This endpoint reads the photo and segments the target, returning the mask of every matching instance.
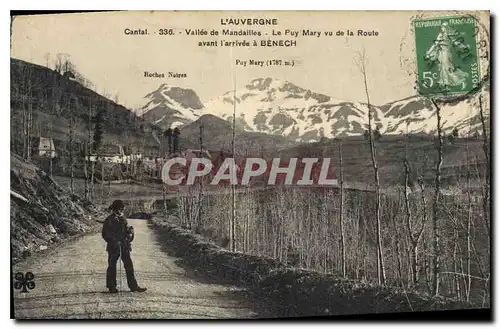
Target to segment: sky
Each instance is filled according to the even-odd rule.
[[[53,61],[58,53],[68,54],[79,71],[96,85],[99,93],[118,95],[119,103],[131,108],[137,108],[144,104],[144,96],[164,83],[174,86],[193,89],[204,103],[230,90],[243,87],[255,78],[270,77],[288,81],[306,89],[346,101],[366,101],[363,79],[355,59],[364,51],[369,92],[372,103],[377,105],[415,95],[415,56],[411,22],[418,13],[409,11],[391,12],[257,12],[143,12],[122,12],[40,15],[16,18],[12,24],[11,57],[46,66],[47,54]],[[197,42],[224,39],[230,41],[246,39],[250,41],[268,38],[297,41],[297,47],[200,47]],[[264,34],[260,37],[230,36],[187,36],[185,29],[226,30],[255,30]],[[277,18],[278,25],[273,26],[223,26],[220,19]],[[263,67],[236,66],[236,60],[247,61],[251,59],[268,61],[274,59],[295,61],[295,66]],[[172,72],[186,74],[186,78],[144,78],[144,71],[165,73]],[[334,36],[301,36],[303,29],[314,31],[333,31]],[[272,37],[273,30],[284,33],[287,29],[299,32],[299,37]],[[148,29],[149,35],[127,35],[123,32],[127,29]],[[378,36],[356,36],[358,29],[378,32]],[[173,29],[175,35],[159,35],[161,29]],[[354,31],[355,36],[345,37],[346,30]],[[344,31],[344,36],[335,36],[336,31]]]

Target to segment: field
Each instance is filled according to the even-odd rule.
[[[342,141],[342,165],[344,188],[282,188],[260,191],[249,189],[232,197],[230,187],[223,195],[204,195],[194,186],[190,197],[184,196],[178,198],[176,213],[182,226],[218,241],[223,247],[251,254],[270,257],[295,267],[310,269],[346,278],[394,286],[429,294],[433,293],[435,262],[439,262],[438,290],[440,295],[472,303],[480,308],[489,305],[490,265],[490,223],[488,182],[482,141],[478,139],[462,139],[448,140],[444,146],[440,192],[436,200],[435,173],[437,154],[434,140],[426,138],[407,141],[403,138],[382,138],[376,145],[381,187],[380,204],[380,228],[376,220],[376,197],[373,170],[368,143],[361,138]],[[280,152],[283,157],[332,157],[333,168],[340,174],[339,141],[305,145]],[[403,162],[406,153],[408,161],[407,173]],[[435,248],[439,255],[437,261],[433,256]]]
[[[430,136],[410,136],[407,141],[403,135],[392,136],[388,135],[381,138],[376,144],[376,157],[379,169],[381,187],[389,187],[397,185],[403,185],[404,179],[404,168],[403,161],[406,153],[411,170],[412,180],[420,176],[431,185],[434,179],[437,158],[436,139]],[[442,172],[443,183],[456,184],[457,173],[463,173],[469,157],[469,165],[484,171],[485,158],[483,148],[483,142],[481,138],[457,138],[450,142],[444,138]],[[342,155],[344,179],[348,183],[366,184],[371,185],[374,180],[369,145],[363,136],[342,139]],[[286,159],[292,157],[330,157],[332,167],[338,171],[340,166],[339,159],[340,140],[329,140],[322,143],[314,143],[306,144],[280,151],[279,154],[281,158]]]

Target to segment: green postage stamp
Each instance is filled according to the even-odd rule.
[[[465,94],[476,88],[480,82],[480,72],[476,39],[476,19],[471,16],[462,16],[460,17],[447,17],[418,20],[413,21],[414,26],[416,47],[418,78],[417,86],[419,94],[427,96],[438,95],[450,95]]]

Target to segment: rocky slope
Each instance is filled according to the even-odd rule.
[[[58,243],[64,239],[90,230],[95,224],[96,209],[92,205],[69,193],[63,189],[43,171],[32,164],[15,155],[11,155],[10,213],[11,227],[11,253],[14,261],[21,258],[26,257],[35,252],[45,250],[52,244]]]

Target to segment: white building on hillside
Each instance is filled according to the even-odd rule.
[[[119,164],[129,164],[133,161],[138,161],[136,160],[142,159],[142,154],[136,153],[128,155],[125,154],[123,146],[120,145],[114,146],[109,146],[105,147],[102,153],[98,155],[94,154],[85,157],[87,161],[95,162],[99,162]]]
[[[53,139],[51,138],[44,137],[40,137],[35,139],[35,146],[34,144],[35,151],[34,155],[39,156],[51,158],[55,158],[56,157],[56,153]]]

